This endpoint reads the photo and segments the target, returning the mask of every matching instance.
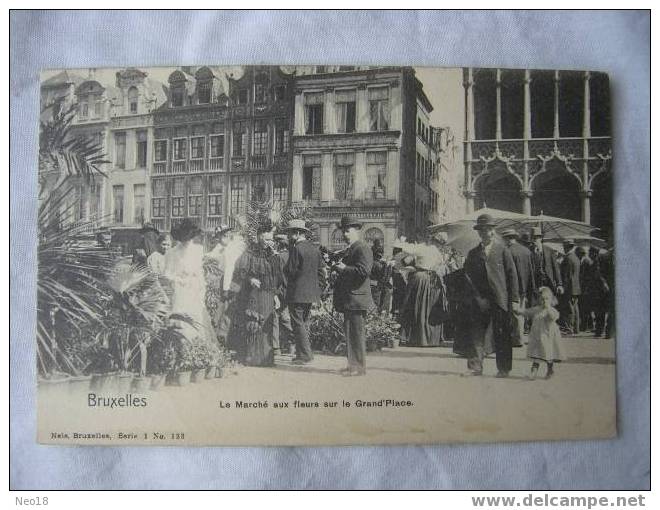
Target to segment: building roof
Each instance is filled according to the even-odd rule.
[[[75,73],[71,72],[67,70],[64,70],[59,73],[43,82],[41,85],[42,88],[46,88],[57,87],[68,84],[74,84],[77,86],[83,82],[87,80],[79,75]]]

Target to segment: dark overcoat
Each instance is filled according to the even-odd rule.
[[[303,240],[290,247],[288,257],[285,268],[285,275],[287,282],[286,302],[291,303],[311,303],[318,302],[321,297],[321,283],[324,279],[325,275],[325,265],[319,248],[308,240]]]
[[[363,241],[359,240],[348,246],[342,261],[347,266],[340,272],[335,284],[333,299],[335,309],[340,312],[353,310],[358,311],[369,311],[373,306],[370,287],[370,275],[373,263],[372,249]]]
[[[515,264],[518,280],[518,291],[521,298],[524,297],[530,299],[536,291],[536,286],[534,276],[534,270],[532,260],[532,255],[529,249],[518,243],[514,243],[509,247]]]
[[[550,247],[542,245],[542,252],[536,252],[536,246],[532,244],[532,261],[534,265],[535,283],[537,289],[543,286],[549,286],[553,292],[556,292],[557,287],[562,286],[562,277],[556,255]]]
[[[577,256],[574,251],[570,251],[564,258],[561,268],[562,278],[565,294],[573,296],[581,295],[580,275],[581,265],[580,260]]]
[[[509,248],[500,243],[494,241],[487,256],[481,243],[469,252],[464,265],[465,272],[469,277],[475,289],[480,295],[479,297],[485,298],[505,311],[509,311],[511,302],[519,302],[518,279],[513,257]]]

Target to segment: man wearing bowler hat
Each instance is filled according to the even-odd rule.
[[[361,223],[349,217],[343,216],[337,226],[342,231],[344,239],[349,245],[342,259],[335,267],[339,273],[335,285],[333,299],[335,309],[344,314],[344,331],[347,347],[348,366],[344,373],[349,376],[357,376],[366,374],[366,352],[365,323],[367,311],[373,307],[370,286],[370,275],[373,263],[373,258],[371,250],[367,243],[360,239]]]
[[[309,338],[309,326],[311,305],[321,299],[321,283],[325,278],[325,267],[320,250],[305,237],[310,233],[303,219],[292,219],[286,229],[290,239],[288,259],[284,271],[287,282],[286,300],[288,307],[296,348],[296,356],[292,362],[296,364],[307,364],[314,360]]]
[[[534,274],[535,288],[538,289],[543,286],[549,287],[557,297],[563,294],[562,278],[556,254],[551,248],[543,244],[543,235],[541,227],[533,227],[531,230],[531,236],[533,241],[530,249],[532,254],[532,260],[534,267]],[[536,295],[532,304],[536,306],[538,300]]]
[[[483,358],[494,350],[496,354],[497,377],[507,377],[512,368],[512,347],[510,327],[510,319],[512,311],[517,310],[519,301],[518,282],[514,261],[509,249],[500,242],[495,241],[495,222],[490,214],[483,214],[478,217],[475,227],[482,242],[468,253],[464,267],[465,272],[470,281],[473,294],[474,324],[468,356],[468,371],[465,375],[481,375],[483,371]]]
[[[519,234],[513,229],[507,229],[500,233],[512,255],[518,278],[518,289],[520,300],[519,306],[522,311],[528,306],[536,291],[534,279],[532,257],[530,250],[518,242]],[[512,342],[514,346],[521,347],[524,333],[524,316],[515,314],[512,317]]]

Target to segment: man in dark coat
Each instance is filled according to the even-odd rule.
[[[520,299],[519,307],[522,311],[529,305],[536,291],[531,251],[529,249],[518,242],[518,233],[512,229],[508,229],[501,234],[512,255],[518,278],[518,291]],[[512,342],[514,346],[521,347],[524,333],[524,316],[512,314]]]
[[[579,299],[581,294],[580,277],[581,264],[580,259],[576,253],[575,244],[570,240],[566,240],[564,244],[565,257],[561,265],[561,273],[565,291],[563,298],[560,302],[561,308],[560,312],[562,316],[560,322],[574,334],[580,333],[580,322]]]
[[[537,227],[533,227],[531,232],[533,241],[531,250],[532,254],[532,260],[534,267],[534,276],[535,288],[538,289],[543,286],[549,287],[557,297],[563,295],[563,284],[560,269],[556,255],[551,248],[543,244],[543,236],[541,228]],[[535,306],[539,303],[537,294],[531,304]]]
[[[510,318],[512,311],[517,310],[519,301],[518,279],[513,258],[509,249],[501,243],[495,241],[495,224],[491,215],[483,214],[478,217],[474,229],[478,231],[482,242],[469,252],[465,262],[464,268],[473,292],[475,309],[474,320],[475,327],[471,336],[472,344],[468,357],[468,372],[464,375],[481,375],[483,371],[483,358],[492,351],[489,345],[489,332],[492,338],[498,372],[496,377],[507,377],[512,368],[512,347],[510,329]]]
[[[365,324],[367,311],[373,307],[370,286],[370,274],[373,262],[372,252],[367,243],[360,239],[361,223],[348,217],[342,217],[341,221],[337,226],[342,232],[345,240],[349,245],[342,259],[335,267],[339,274],[335,283],[333,299],[335,309],[344,314],[344,333],[347,345],[348,366],[344,373],[350,376],[366,374],[366,343]]]
[[[290,221],[287,230],[290,240],[289,255],[284,271],[287,282],[286,300],[288,304],[289,313],[296,346],[296,356],[293,361],[296,364],[306,364],[314,360],[309,338],[310,315],[311,305],[321,299],[321,283],[325,278],[325,266],[320,250],[305,237],[311,232],[306,228],[304,220],[295,219]]]

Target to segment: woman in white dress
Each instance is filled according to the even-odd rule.
[[[203,266],[203,246],[195,241],[202,232],[192,221],[186,218],[171,230],[172,238],[177,241],[176,245],[166,253],[164,275],[171,283],[171,310],[173,314],[180,314],[188,316],[192,321],[193,325],[180,321],[180,328],[185,337],[191,340],[203,340],[216,344],[216,337],[205,302],[206,288]]]

